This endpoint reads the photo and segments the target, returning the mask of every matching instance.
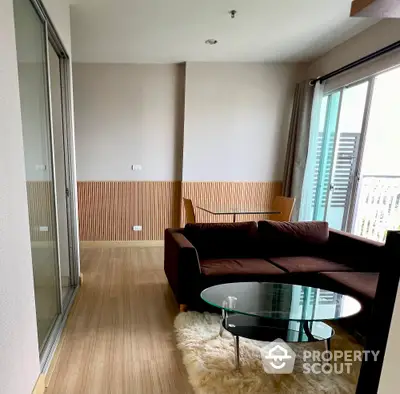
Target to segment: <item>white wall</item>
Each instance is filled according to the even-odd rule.
[[[0,388],[1,393],[26,394],[31,392],[40,371],[35,311],[32,268],[25,177],[21,116],[19,94],[13,8],[13,0],[2,0],[0,4],[0,36],[2,42],[0,48],[0,117],[2,124],[1,130],[0,159],[0,316]]]
[[[308,70],[309,77],[313,78],[324,75],[330,72],[354,61],[375,51],[393,43],[399,40],[400,34],[400,19],[386,19],[376,24],[333,49],[326,54],[315,61],[311,64]]]
[[[114,180],[139,181],[143,180],[160,181],[181,179],[182,124],[184,69],[179,65],[98,64],[77,64],[73,65],[75,101],[77,172],[78,181]],[[142,164],[142,171],[131,171],[131,164]]]
[[[291,113],[293,96],[296,82],[301,76],[304,66],[292,64],[230,63],[187,63],[186,75],[183,180],[188,181],[267,181],[282,180],[289,122]]]

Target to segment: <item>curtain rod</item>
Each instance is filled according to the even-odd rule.
[[[352,69],[364,63],[372,60],[378,57],[388,53],[396,49],[400,48],[400,40],[389,45],[374,52],[342,67],[329,73],[325,75],[312,80],[310,82],[311,85],[315,85],[315,83],[319,81],[322,82],[327,80],[342,73]]]

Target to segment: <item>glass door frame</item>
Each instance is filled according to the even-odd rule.
[[[79,282],[79,271],[74,261],[79,261],[78,250],[75,236],[77,229],[75,217],[77,217],[75,209],[75,194],[73,193],[75,181],[72,163],[71,153],[73,152],[72,134],[71,107],[71,93],[69,75],[70,77],[70,60],[63,47],[61,42],[51,33],[49,33],[47,44],[47,60],[48,70],[50,70],[49,45],[51,45],[58,57],[60,66],[59,68],[61,88],[62,118],[62,133],[64,160],[65,176],[66,207],[67,214],[69,249],[69,262],[71,286],[76,287]],[[50,73],[48,73],[49,88],[50,110],[52,106],[52,95],[51,88]],[[52,137],[52,143],[54,148],[54,127],[51,123]]]
[[[370,115],[371,105],[373,96],[375,81],[375,76],[356,82],[349,86],[354,86],[368,81],[368,85],[363,117],[360,139],[356,162],[354,168],[354,173],[351,179],[349,187],[351,188],[346,204],[344,216],[345,220],[344,225],[344,231],[352,233],[354,225],[355,214],[357,211],[359,195],[361,174],[361,168],[363,157]]]
[[[325,199],[325,208],[323,220],[326,221],[328,210],[332,195],[332,187],[335,163],[337,158],[337,150],[339,134],[338,131],[342,106],[343,93],[345,89],[352,88],[363,83],[368,82],[366,98],[360,134],[360,142],[357,150],[357,154],[353,172],[350,178],[349,187],[350,190],[347,194],[344,210],[342,227],[342,231],[350,232],[353,228],[355,215],[357,208],[361,164],[363,155],[369,119],[370,110],[374,87],[375,76],[372,76],[341,87],[325,93],[324,96],[330,96],[336,93],[340,92],[340,99],[339,108],[336,121],[335,142],[334,141],[332,164],[330,169],[329,182]]]
[[[40,350],[41,371],[45,373],[48,369],[61,335],[62,330],[66,322],[66,317],[79,288],[79,275],[80,271],[79,260],[78,231],[76,189],[76,180],[74,170],[74,160],[73,149],[74,145],[72,115],[71,68],[70,59],[45,8],[40,0],[29,0],[45,27],[45,53],[46,71],[45,75],[50,134],[51,158],[53,169],[55,168],[54,141],[54,132],[52,116],[52,102],[49,48],[51,44],[59,59],[60,65],[60,82],[62,109],[62,132],[65,173],[65,187],[67,192],[66,205],[68,229],[69,253],[70,283],[73,291],[63,301],[60,262],[59,227],[55,170],[53,172],[53,191],[55,198],[56,227],[58,263],[56,267],[59,285],[58,300],[60,312],[56,318]]]

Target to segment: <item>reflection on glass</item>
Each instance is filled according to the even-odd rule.
[[[26,175],[33,268],[39,345],[41,349],[59,311],[59,287],[57,267],[58,263],[55,200],[53,184],[53,171],[47,93],[46,70],[45,32],[43,24],[28,0],[15,0],[15,21],[19,79]]]
[[[295,321],[290,321],[288,327],[288,331],[286,341],[291,342],[308,342],[328,339],[333,335],[334,331],[330,326],[321,322],[313,322],[308,323],[308,328],[312,336],[313,337],[308,336],[304,326],[304,323]]]

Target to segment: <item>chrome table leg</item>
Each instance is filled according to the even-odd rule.
[[[240,370],[240,358],[239,341],[239,336],[235,336],[234,338],[235,342],[235,356],[236,366],[236,370]]]

